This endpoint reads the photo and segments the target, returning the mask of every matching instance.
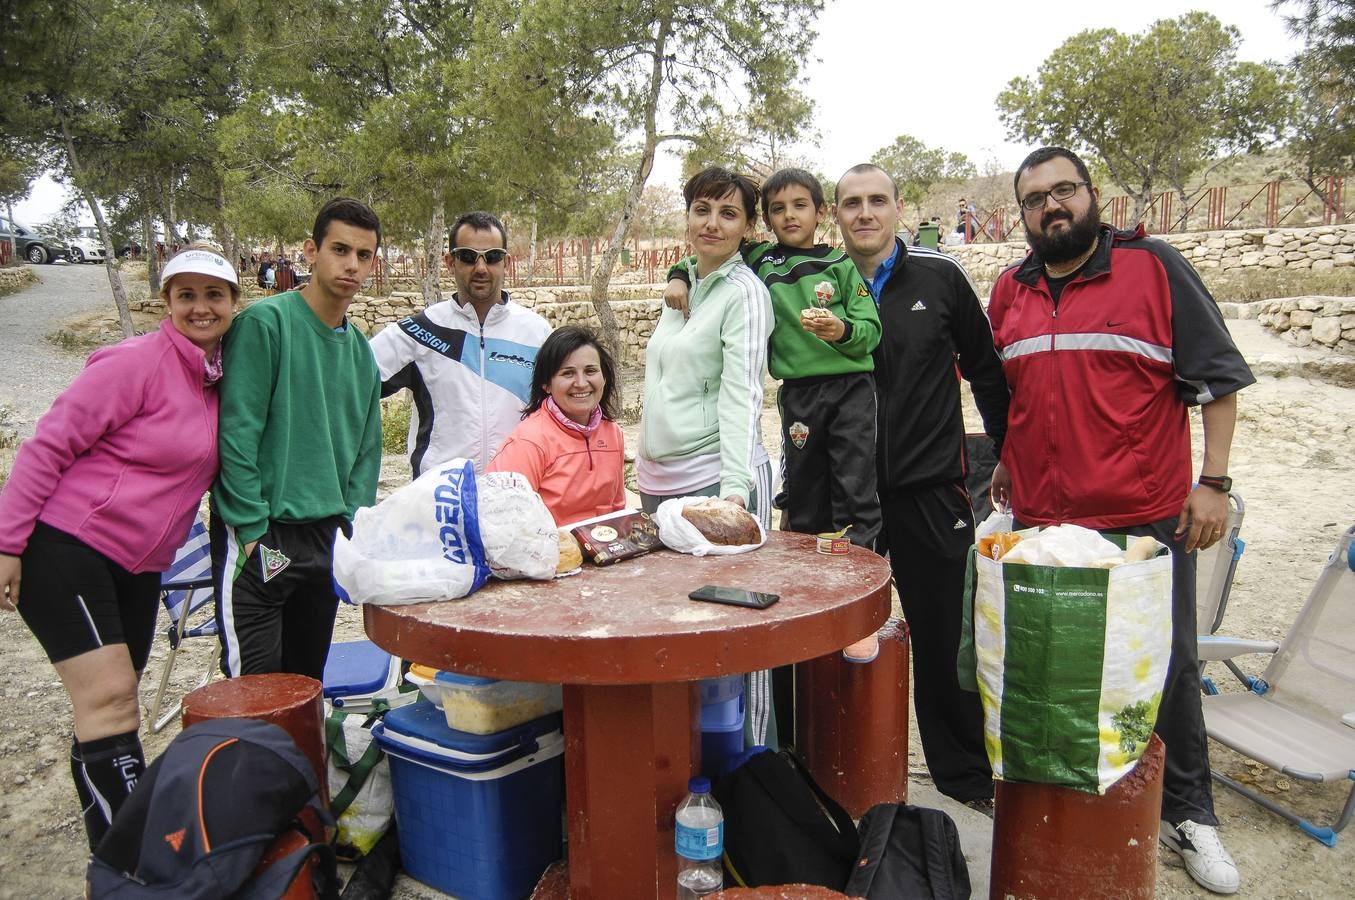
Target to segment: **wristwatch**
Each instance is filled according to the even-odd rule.
[[[1197,479],[1198,485],[1211,487],[1224,493],[1229,493],[1232,488],[1232,479],[1227,475],[1202,475]]]

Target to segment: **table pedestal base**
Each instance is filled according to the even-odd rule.
[[[845,662],[840,651],[796,664],[796,746],[818,784],[856,820],[875,804],[907,801],[909,664],[908,629],[904,621],[891,618],[879,632],[880,656],[868,665]]]
[[[686,794],[688,780],[697,772],[700,755],[699,700],[695,683],[677,682],[663,684],[606,686],[564,685],[565,766],[568,815],[569,896],[574,900],[612,900],[623,897],[673,898],[676,892],[676,861],[674,849],[675,810]]]

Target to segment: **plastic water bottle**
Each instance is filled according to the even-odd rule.
[[[677,808],[675,841],[678,865],[677,900],[691,900],[716,893],[723,888],[722,860],[724,827],[722,810],[710,793],[710,783],[706,777],[694,777],[689,782],[689,794]]]

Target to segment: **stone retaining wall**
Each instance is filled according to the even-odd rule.
[[[1306,296],[1265,301],[1257,305],[1256,317],[1259,323],[1270,330],[1278,333],[1286,340],[1300,347],[1329,348],[1341,354],[1355,354],[1355,298],[1337,298]]]
[[[22,265],[9,267],[0,267],[0,295],[10,293],[26,287],[31,284],[36,283],[37,279],[29,266]]]
[[[1200,232],[1165,235],[1163,239],[1178,250],[1198,269],[1278,268],[1324,270],[1355,265],[1355,225],[1332,225],[1301,228],[1264,229]],[[1024,241],[1002,243],[974,244],[943,248],[957,258],[976,281],[993,282],[1004,267],[1023,259],[1028,248]]]

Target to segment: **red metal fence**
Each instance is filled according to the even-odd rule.
[[[0,239],[0,266],[6,266],[11,265],[13,258],[13,242],[8,239]]]
[[[1355,223],[1355,209],[1346,208],[1345,176],[1326,176],[1315,180],[1316,188],[1298,180],[1276,180],[1260,184],[1222,186],[1203,188],[1187,197],[1183,210],[1180,195],[1174,191],[1165,191],[1154,195],[1150,204],[1137,219],[1131,219],[1133,199],[1124,195],[1107,198],[1101,208],[1101,219],[1119,228],[1132,228],[1141,221],[1149,232],[1160,234],[1231,229],[1296,227]],[[1020,239],[1024,232],[1019,208],[1000,206],[976,216],[978,226],[967,225],[966,242],[988,242]]]
[[[576,240],[562,240],[539,244],[534,259],[527,253],[513,253],[506,262],[506,285],[514,288],[533,285],[587,284],[608,243],[600,240],[591,242]],[[623,273],[638,272],[646,283],[653,283],[666,280],[667,271],[675,264],[693,253],[690,243],[664,247],[640,249],[624,247],[613,271],[613,279]],[[388,264],[379,257],[370,288],[376,295],[387,293],[395,282],[408,282],[406,286],[412,288],[422,281],[427,271],[425,259],[402,256]],[[439,278],[448,278],[451,274],[439,259],[438,272]]]

